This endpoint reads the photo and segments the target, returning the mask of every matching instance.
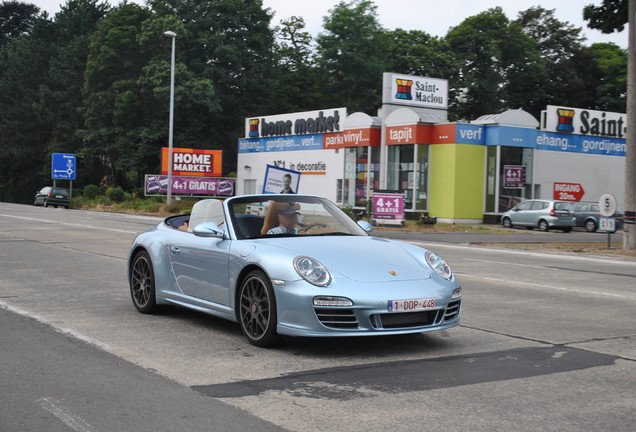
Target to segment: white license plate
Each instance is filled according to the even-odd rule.
[[[427,298],[423,299],[418,299],[396,300],[389,300],[387,304],[387,308],[388,312],[418,311],[419,310],[430,310],[435,308],[435,298]]]
[[[61,199],[64,197],[60,195],[56,195],[56,198]]]

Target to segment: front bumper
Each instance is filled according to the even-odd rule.
[[[275,287],[278,310],[278,333],[291,336],[322,337],[388,335],[429,332],[451,328],[459,325],[461,312],[461,298],[451,299],[452,291],[460,285],[455,281],[436,282],[432,280],[364,284],[348,280],[346,286],[322,288],[314,287],[303,281],[289,283],[284,286]],[[426,298],[435,297],[435,309],[407,312],[388,312],[387,307],[388,300]],[[353,306],[333,307],[313,306],[313,297],[326,295],[330,296],[345,297],[353,301]]]

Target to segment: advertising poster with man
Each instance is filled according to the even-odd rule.
[[[294,194],[298,192],[301,172],[291,170],[271,165],[267,165],[263,187],[263,194]]]

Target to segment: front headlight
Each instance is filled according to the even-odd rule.
[[[427,250],[425,257],[428,264],[436,273],[445,279],[451,279],[452,275],[452,271],[444,259],[437,255]]]
[[[331,275],[325,266],[318,261],[309,257],[301,256],[294,259],[294,268],[301,277],[311,284],[322,287],[327,286],[331,281]]]

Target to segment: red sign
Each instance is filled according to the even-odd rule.
[[[557,200],[566,201],[580,201],[583,197],[585,192],[582,185],[578,183],[554,182],[553,199]]]
[[[504,165],[503,185],[504,189],[516,189],[523,188],[525,183],[526,171],[524,166],[511,165]]]
[[[206,177],[217,177],[221,176],[222,166],[222,150],[207,150],[184,148],[173,148],[172,160],[173,164],[172,175],[177,176]],[[162,175],[168,175],[168,147],[162,148]]]

